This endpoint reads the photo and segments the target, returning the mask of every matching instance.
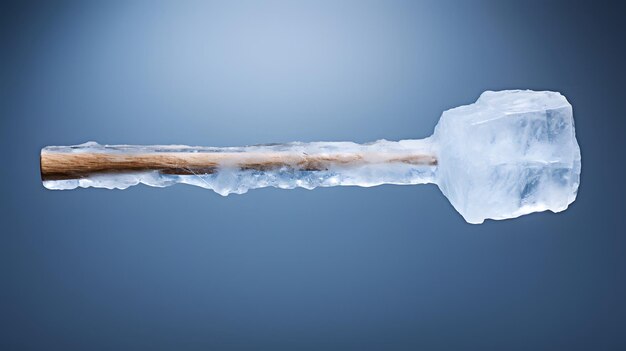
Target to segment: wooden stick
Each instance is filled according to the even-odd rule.
[[[43,181],[55,180],[79,179],[95,174],[140,172],[147,171],[157,171],[164,174],[188,175],[193,174],[212,174],[222,168],[265,171],[284,168],[307,171],[318,171],[336,167],[347,167],[378,163],[401,163],[419,165],[437,165],[436,157],[424,154],[362,153],[310,154],[291,152],[153,152],[149,153],[99,152],[83,152],[79,153],[50,151],[43,149],[40,156],[41,177]]]

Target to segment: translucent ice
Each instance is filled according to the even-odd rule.
[[[47,147],[42,150],[42,175],[45,187],[51,189],[72,189],[78,187],[126,188],[140,183],[160,187],[181,183],[212,189],[222,195],[246,193],[249,189],[268,187],[288,189],[299,187],[310,189],[320,186],[352,185],[368,187],[383,184],[413,184],[436,183],[458,212],[470,223],[481,223],[486,219],[507,219],[534,212],[549,210],[556,212],[565,210],[576,198],[581,168],[580,151],[575,137],[572,107],[560,93],[512,90],[496,92],[487,91],[473,104],[444,111],[432,137],[420,140],[404,140],[396,142],[383,140],[368,144],[336,142],[295,143],[223,148],[176,146],[105,146],[93,142],[69,147]]]

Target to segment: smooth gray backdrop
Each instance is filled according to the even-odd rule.
[[[0,346],[3,350],[240,349],[517,350],[622,350],[626,348],[625,133],[624,111],[625,9],[617,4],[536,1],[451,2],[367,1],[236,1],[212,2],[44,1],[5,3],[0,7],[1,218],[0,251]],[[511,220],[468,226],[435,186],[382,186],[368,189],[347,187],[306,190],[263,189],[225,198],[203,189],[185,186],[158,189],[140,186],[123,191],[97,190],[47,191],[39,180],[39,149],[47,145],[70,145],[92,140],[102,143],[179,144],[225,146],[287,141],[403,139],[429,136],[443,110],[474,101],[482,91],[511,88],[561,91],[573,105],[583,160],[582,183],[577,201],[563,214],[542,213]]]

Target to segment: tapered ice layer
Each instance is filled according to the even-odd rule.
[[[233,193],[242,194],[253,188],[270,187],[289,189],[300,187],[311,189],[320,186],[352,185],[368,187],[383,184],[413,184],[436,183],[458,212],[470,223],[481,223],[486,219],[505,219],[539,211],[563,212],[576,198],[581,168],[580,151],[575,137],[572,107],[559,92],[514,91],[484,92],[476,103],[445,111],[432,137],[420,140],[406,140],[395,142],[383,140],[368,144],[336,142],[295,143],[223,148],[215,147],[102,145],[92,142],[76,146],[43,148],[41,154],[41,167],[44,186],[50,189],[72,189],[78,187],[124,188],[141,183],[159,187],[180,183],[195,185],[213,190],[222,195]]]

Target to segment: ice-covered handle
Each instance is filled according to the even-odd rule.
[[[72,189],[78,187],[124,188],[140,183],[155,186],[164,186],[176,183],[186,183],[212,189],[223,195],[245,192],[249,189],[270,186],[283,188],[346,185],[368,186],[388,183],[401,184],[414,184],[432,182],[437,159],[431,152],[429,140],[407,140],[396,142],[381,140],[370,144],[358,144],[350,142],[332,142],[294,143],[222,148],[215,147],[103,145],[92,142],[74,146],[54,146],[41,149],[41,174],[44,186],[50,189]]]

